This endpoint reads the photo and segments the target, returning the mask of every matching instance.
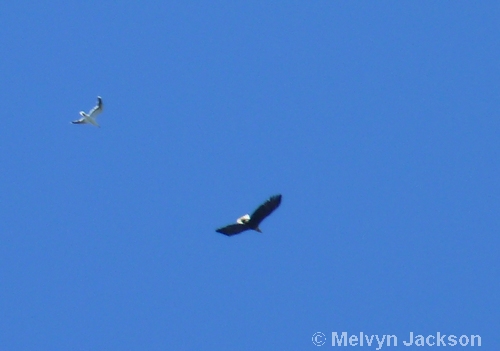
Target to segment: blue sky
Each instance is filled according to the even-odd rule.
[[[499,184],[500,4],[494,1],[420,1],[186,1],[131,2],[93,1],[5,1],[0,4],[0,97],[3,117],[0,132],[0,316],[0,350],[304,350],[331,349],[331,332],[398,335],[398,349],[429,348],[401,346],[409,334],[481,335],[483,351],[500,347],[499,309],[500,188]],[[282,206],[262,224],[263,234],[249,232],[229,238],[214,232],[277,193],[283,194]],[[97,94],[103,97],[105,109],[99,120],[102,128],[69,124],[94,105]],[[327,343],[319,348],[310,341],[315,332],[324,332]]]

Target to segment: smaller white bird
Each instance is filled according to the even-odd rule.
[[[95,126],[100,127],[100,126],[96,121],[96,117],[102,112],[103,108],[102,98],[99,95],[97,98],[97,104],[88,114],[83,111],[80,111],[81,118],[77,120],[71,122],[71,123],[76,124],[85,124],[89,123]]]

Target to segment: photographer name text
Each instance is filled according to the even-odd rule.
[[[436,346],[481,346],[481,335],[462,335],[444,334],[440,332],[433,334],[423,335],[410,332],[408,336],[400,339],[402,342],[401,346],[425,346],[429,347]],[[331,332],[331,346],[337,347],[346,346],[361,346],[376,347],[376,350],[381,350],[383,347],[398,346],[398,337],[395,335],[373,335],[362,333],[348,335],[348,332]],[[326,335],[320,332],[313,334],[312,341],[315,346],[323,346],[329,341]]]

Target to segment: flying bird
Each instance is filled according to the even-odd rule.
[[[217,229],[216,232],[229,236],[235,235],[247,230],[254,230],[258,232],[263,233],[259,227],[260,223],[268,216],[277,208],[278,208],[281,202],[282,195],[280,194],[271,197],[254,211],[252,215],[246,214],[236,220],[236,224],[231,224],[221,228]]]
[[[74,124],[85,124],[89,123],[95,126],[100,127],[96,120],[97,115],[98,115],[102,112],[103,108],[103,104],[102,100],[100,96],[98,96],[97,99],[97,104],[88,114],[83,111],[79,111],[82,118],[71,122]]]

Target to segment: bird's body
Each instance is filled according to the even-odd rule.
[[[264,203],[257,208],[251,216],[247,214],[237,219],[236,224],[231,224],[216,230],[219,233],[229,236],[235,235],[247,230],[253,230],[262,233],[261,229],[259,227],[260,223],[276,209],[280,205],[282,196],[280,195],[275,195],[270,198]]]
[[[74,124],[89,124],[89,123],[95,126],[100,127],[96,120],[97,115],[101,113],[103,109],[103,104],[102,99],[99,95],[97,98],[97,104],[88,114],[83,111],[79,111],[82,118],[71,122]]]

